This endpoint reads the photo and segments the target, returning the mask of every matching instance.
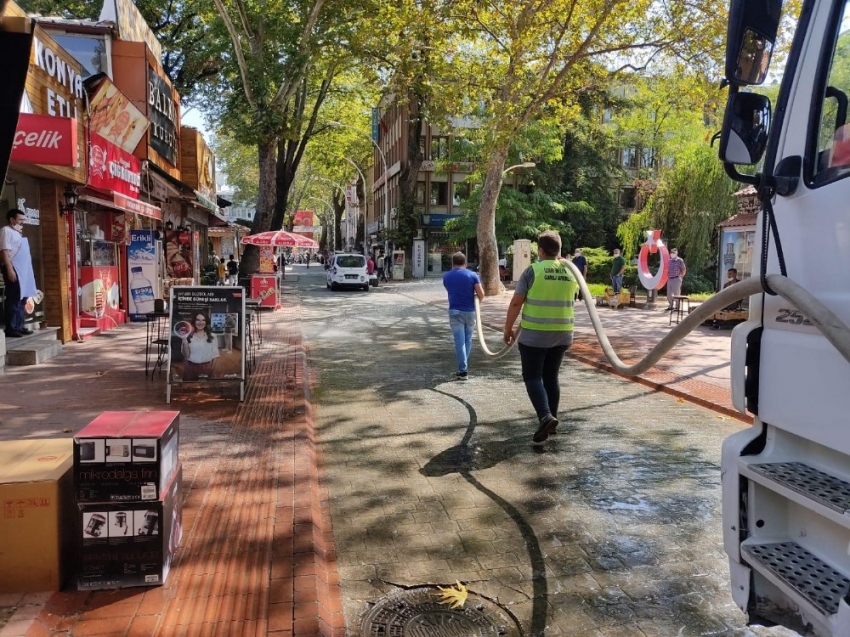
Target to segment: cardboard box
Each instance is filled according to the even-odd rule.
[[[0,442],[0,546],[0,593],[21,593],[59,590],[69,574],[74,561],[74,511],[72,481],[73,444],[71,438],[58,439],[37,439]]]
[[[179,463],[178,449],[179,439],[179,411],[154,411],[128,412],[104,412],[74,436],[74,494],[77,502],[126,502],[159,500]]]
[[[182,466],[178,466],[170,482],[163,491],[163,498],[154,502],[78,504],[76,531],[79,541],[77,583],[78,590],[92,590],[161,585],[166,581],[174,555],[182,538]]]

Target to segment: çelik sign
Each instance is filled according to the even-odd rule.
[[[172,87],[149,65],[148,70],[148,97],[150,128],[150,146],[160,155],[173,165],[177,166],[178,146],[178,107],[173,97]]]
[[[77,120],[70,118],[20,113],[10,160],[25,163],[74,167],[78,167]]]

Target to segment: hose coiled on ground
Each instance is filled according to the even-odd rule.
[[[596,309],[595,302],[580,271],[571,261],[563,262],[576,277],[597,338],[607,359],[616,371],[626,376],[636,376],[651,368],[684,337],[719,311],[735,302],[765,291],[759,277],[752,277],[728,287],[699,305],[661,340],[652,349],[644,358],[632,365],[626,365],[617,355],[606,334]],[[778,274],[767,275],[766,280],[771,289],[798,308],[850,364],[850,328],[833,312],[805,289],[788,278]],[[514,345],[505,346],[497,352],[490,351],[484,339],[479,300],[475,297],[478,339],[485,354],[493,360],[497,360],[507,354]]]

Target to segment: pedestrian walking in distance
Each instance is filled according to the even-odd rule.
[[[452,255],[452,269],[443,275],[443,283],[448,293],[449,307],[449,323],[453,334],[455,351],[458,366],[456,376],[460,380],[468,380],[468,362],[471,349],[473,333],[476,325],[475,300],[476,294],[482,302],[485,295],[478,275],[468,270],[466,257],[461,251]]]
[[[521,331],[517,340],[522,368],[522,376],[528,395],[537,415],[539,426],[533,437],[534,443],[542,443],[554,434],[559,423],[558,412],[560,397],[559,372],[566,350],[573,344],[574,302],[577,286],[575,277],[560,258],[561,246],[560,236],[551,230],[541,234],[538,239],[539,260],[527,268],[518,281],[508,309],[503,332],[504,343],[511,345],[517,337],[514,325],[521,313]]]

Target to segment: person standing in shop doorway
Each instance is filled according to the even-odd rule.
[[[25,328],[23,323],[25,300],[37,294],[28,239],[23,236],[23,231],[25,216],[20,210],[12,209],[7,212],[7,225],[0,229],[0,263],[5,284],[5,301],[4,306],[5,336],[14,338],[32,334],[31,330]]]

